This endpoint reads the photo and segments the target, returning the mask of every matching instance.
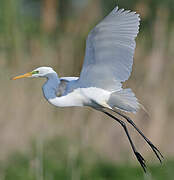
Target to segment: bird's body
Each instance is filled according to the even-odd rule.
[[[90,106],[94,108],[104,107],[110,96],[111,92],[105,90],[100,88],[92,87],[81,87],[79,81],[77,80],[69,80],[65,83],[67,84],[62,84],[61,79],[59,81],[58,77],[56,77],[53,83],[53,79],[48,79],[46,83],[44,84],[43,89],[43,93],[46,99],[52,104],[59,107],[70,107],[75,106],[79,107],[86,106]],[[61,96],[57,96],[57,93],[61,92],[62,91],[62,94]],[[55,82],[57,82],[56,86],[55,83]],[[63,92],[62,89],[64,90]]]
[[[89,106],[104,113],[118,122],[119,122],[124,129],[131,145],[133,151],[145,172],[146,170],[145,162],[140,153],[138,153],[131,139],[125,124],[124,122],[106,111],[107,110],[111,110],[124,118],[134,127],[150,146],[160,161],[162,156],[158,149],[152,144],[136,126],[130,118],[119,112],[117,110],[136,113],[140,106],[137,99],[131,89],[122,89],[122,82],[128,80],[132,70],[134,50],[135,50],[135,39],[139,31],[139,22],[140,20],[139,15],[134,12],[126,11],[123,9],[119,9],[116,7],[113,11],[100,22],[89,34],[86,43],[86,49],[83,67],[79,77],[67,77],[59,78],[58,74],[50,67],[40,67],[29,73],[13,78],[14,79],[18,79],[24,77],[43,77],[48,79],[43,86],[43,93],[48,102],[55,106],[64,107],[79,106],[77,107]]]
[[[106,108],[114,110],[114,108],[129,112],[134,112],[138,109],[138,105],[139,105],[136,98],[130,89],[119,89],[116,91],[110,90],[106,90],[101,88],[93,87],[85,87],[81,86],[80,82],[78,77],[69,77],[59,78],[57,74],[53,69],[53,73],[49,73],[49,77],[47,77],[47,81],[46,82],[43,86],[43,93],[48,102],[56,106],[61,107],[67,107],[76,106],[80,107],[85,106],[89,106],[99,110],[103,108]],[[130,90],[126,92],[126,90]]]

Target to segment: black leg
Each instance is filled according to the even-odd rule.
[[[121,120],[115,117],[111,114],[105,111],[103,111],[104,113],[118,122],[119,122],[124,129],[129,141],[133,151],[136,157],[143,169],[146,174],[146,166],[145,161],[143,157],[141,155],[136,149],[133,143],[128,131],[125,123]]]
[[[123,114],[119,112],[115,111],[113,112],[115,112],[127,120],[127,122],[131,124],[137,131],[144,139],[149,145],[157,157],[161,163],[162,163],[161,157],[162,158],[164,159],[163,155],[161,153],[152,143],[143,133],[139,130],[135,124],[130,118]]]

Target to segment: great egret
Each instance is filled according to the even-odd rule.
[[[150,146],[153,151],[161,163],[163,157],[159,150],[152,144],[150,140],[146,138],[144,134],[140,131],[132,120],[124,114],[117,110],[128,112],[136,113],[140,106],[138,101],[131,89],[122,89],[122,83],[128,79],[131,73],[133,61],[133,57],[136,44],[135,39],[139,31],[139,24],[140,19],[138,14],[129,10],[119,9],[116,6],[113,11],[100,22],[89,34],[86,43],[86,51],[83,65],[80,77],[67,77],[59,78],[56,72],[50,67],[40,67],[26,74],[14,77],[13,80],[28,77],[43,77],[48,79],[42,88],[43,93],[48,102],[55,106],[61,107],[78,106],[89,106],[104,113],[108,116],[119,122],[125,131],[133,151],[137,159],[145,172],[146,172],[146,166],[145,161],[141,154],[137,151],[127,130],[126,123],[109,113],[108,110],[110,110],[122,117],[135,128],[138,132]]]

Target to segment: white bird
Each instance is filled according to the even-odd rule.
[[[133,58],[135,47],[136,46],[135,39],[139,31],[139,20],[140,22],[139,14],[137,14],[128,10],[120,9],[117,6],[113,11],[100,22],[89,34],[86,43],[86,51],[83,65],[80,77],[66,77],[60,78],[54,70],[50,67],[40,67],[26,74],[14,77],[13,80],[25,77],[41,77],[48,78],[42,88],[44,96],[48,102],[57,107],[88,106],[104,113],[118,122],[119,122],[125,131],[133,151],[137,159],[146,173],[146,166],[145,161],[141,154],[137,151],[127,130],[126,123],[109,113],[108,110],[110,110],[122,117],[135,128],[150,146],[160,161],[163,157],[159,150],[152,144],[150,140],[146,138],[142,132],[140,131],[132,120],[120,111],[136,113],[140,106],[138,101],[131,89],[122,89],[122,82],[128,80],[132,70]]]

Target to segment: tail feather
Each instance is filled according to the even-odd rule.
[[[136,98],[134,93],[133,93],[131,89],[122,89],[121,91],[113,92],[110,97],[107,103],[109,103],[107,104],[113,108],[116,108],[127,112],[131,112],[136,113],[140,107],[140,105],[137,98]]]

